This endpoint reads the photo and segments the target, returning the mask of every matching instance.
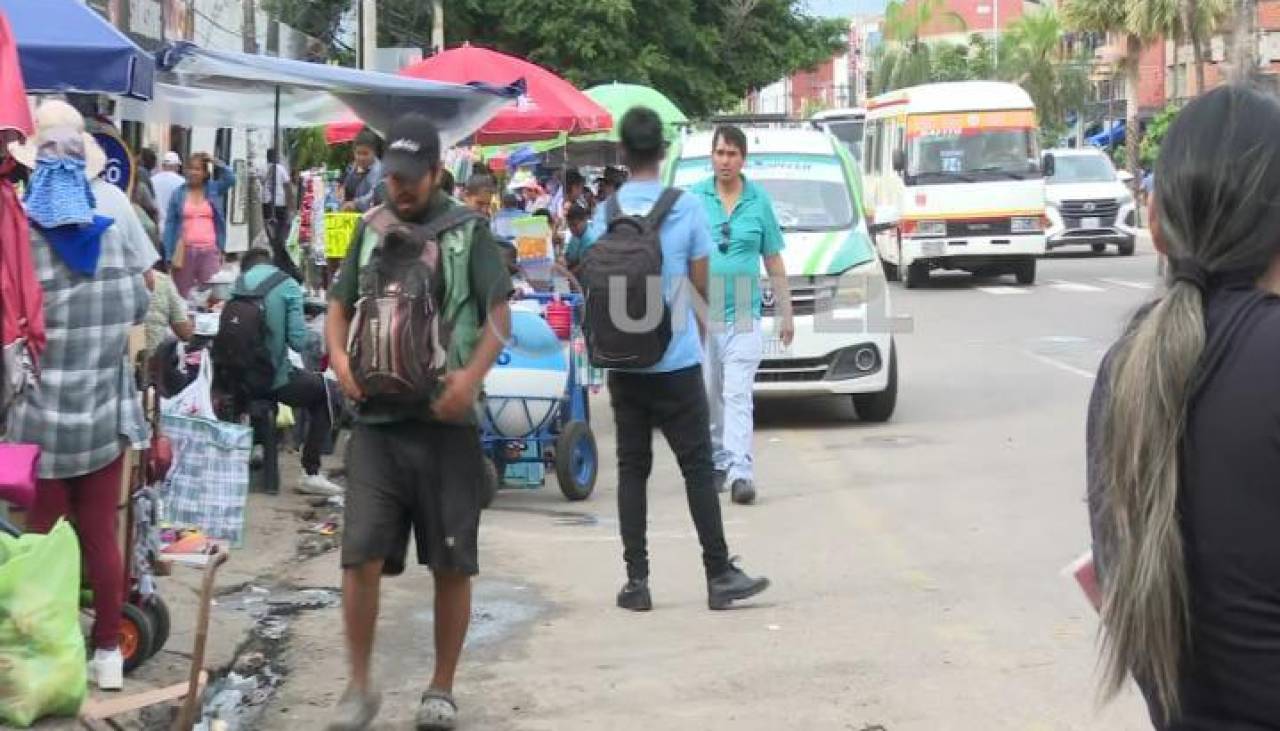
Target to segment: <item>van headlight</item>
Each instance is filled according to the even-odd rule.
[[[837,277],[831,277],[827,280],[835,309],[846,309],[860,307],[865,305],[870,295],[871,281],[871,273],[875,270],[860,266],[849,269]]]
[[[1022,233],[1035,233],[1039,232],[1043,229],[1041,217],[1038,216],[1034,217],[1012,217],[1010,231],[1015,234]]]

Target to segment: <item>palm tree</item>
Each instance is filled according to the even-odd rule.
[[[891,0],[886,9],[885,18],[885,37],[894,46],[884,50],[879,59],[876,87],[881,92],[927,82],[931,79],[932,53],[928,44],[922,41],[921,35],[937,23],[952,26],[961,32],[965,27],[965,21],[959,14],[945,8],[945,0]]]
[[[1184,0],[1182,26],[1191,43],[1196,76],[1196,93],[1202,93],[1205,89],[1205,68],[1204,45],[1222,25],[1228,16],[1229,8],[1227,0]]]
[[[1126,128],[1126,154],[1128,171],[1137,178],[1139,173],[1138,91],[1139,85],[1139,60],[1144,46],[1167,37],[1180,37],[1182,27],[1178,7],[1179,0],[1066,0],[1062,7],[1063,16],[1069,26],[1076,30],[1113,34],[1124,37],[1124,50],[1116,64],[1126,77],[1127,93]]]
[[[1070,57],[1062,41],[1065,31],[1061,18],[1051,7],[1039,11],[1026,14],[1009,26],[1002,49],[1002,76],[1021,85],[1035,101],[1043,130],[1051,137],[1063,130],[1068,112],[1081,108],[1087,93],[1087,77],[1082,59]]]
[[[945,0],[891,0],[885,11],[885,38],[914,50],[921,46],[921,34],[937,21],[952,26],[958,31],[966,30],[966,22],[960,14],[946,8]]]

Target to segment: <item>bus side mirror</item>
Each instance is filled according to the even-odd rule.
[[[892,166],[895,171],[899,173],[904,173],[907,169],[905,152],[900,149],[895,149],[892,154]]]
[[[881,206],[876,209],[874,217],[869,226],[869,233],[873,236],[890,231],[898,227],[900,223],[900,215],[895,208],[888,206]]]
[[[1052,177],[1055,173],[1056,167],[1055,156],[1051,153],[1045,153],[1042,158],[1042,172],[1045,177]]]

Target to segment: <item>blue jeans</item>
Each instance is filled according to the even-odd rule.
[[[752,447],[754,420],[753,384],[763,356],[763,338],[760,320],[754,320],[749,324],[728,323],[722,330],[708,335],[705,374],[709,403],[714,465],[716,470],[727,473],[726,485],[738,480],[754,480]]]

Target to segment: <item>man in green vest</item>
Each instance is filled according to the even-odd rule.
[[[332,731],[356,731],[367,728],[377,713],[381,698],[369,680],[381,576],[403,572],[411,529],[419,563],[429,567],[435,579],[435,672],[421,699],[416,718],[417,729],[454,729],[458,710],[451,692],[471,613],[471,577],[478,573],[477,542],[484,464],[476,418],[477,399],[484,377],[501,351],[511,318],[507,304],[512,282],[486,222],[473,218],[443,231],[438,237],[436,304],[442,330],[448,332],[448,371],[434,397],[424,402],[365,397],[348,351],[348,337],[356,307],[362,296],[361,274],[388,228],[379,224],[389,219],[392,227],[426,226],[457,216],[458,203],[440,191],[440,135],[430,120],[420,114],[406,114],[389,127],[384,161],[388,203],[369,212],[355,234],[337,284],[331,289],[326,328],[331,364],[347,397],[356,404],[356,421],[348,446],[345,527],[342,549],[344,620],[351,667],[350,683],[328,728]]]

